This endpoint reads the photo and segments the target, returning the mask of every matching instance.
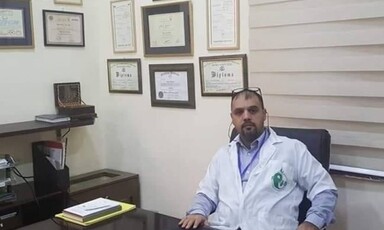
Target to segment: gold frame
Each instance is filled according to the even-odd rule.
[[[248,87],[248,75],[247,58],[246,54],[240,54],[236,55],[214,56],[199,57],[200,78],[201,82],[201,96],[230,96],[233,89],[238,88],[244,88]],[[213,88],[214,86],[215,90],[210,90],[206,88]],[[209,77],[209,80],[205,79]],[[208,82],[210,84],[205,84]],[[205,73],[207,73],[207,77]]]
[[[112,93],[119,93],[138,94],[142,94],[142,80],[141,63],[141,59],[107,59],[108,77],[108,84],[109,92]],[[127,65],[123,67],[123,72],[131,66],[136,66],[137,70],[136,69],[137,75],[137,82],[135,82],[136,86],[137,86],[137,90],[131,89],[115,89],[113,88],[111,67],[113,64],[120,65]],[[130,73],[125,71],[125,75],[130,75]]]
[[[115,53],[125,53],[123,52],[131,53],[136,52],[136,35],[135,16],[135,11],[134,6],[135,8],[134,0],[114,0],[110,2],[111,20],[112,33],[113,43],[113,49]],[[131,34],[125,34],[125,36],[131,36],[132,45],[130,47],[117,49],[116,38],[116,30],[114,13],[113,8],[115,3],[120,3],[122,2],[130,2],[131,4],[131,30]]]
[[[212,41],[213,34],[212,27],[212,12],[211,14],[212,8],[212,4],[211,4],[213,0],[207,0],[207,44],[208,50],[235,50],[240,48],[240,33],[239,20],[240,22],[239,13],[239,5],[240,0],[224,0],[226,1],[230,1],[233,5],[233,9],[232,7],[233,13],[233,19],[232,17],[234,27],[233,30],[233,34],[230,35],[233,37],[233,43],[229,44],[220,45],[218,44],[214,45]],[[223,21],[222,17],[220,17],[219,21]],[[226,24],[226,28],[228,28],[227,26]]]

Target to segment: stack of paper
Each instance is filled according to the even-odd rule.
[[[65,209],[61,213],[54,216],[63,219],[67,221],[81,225],[86,226],[99,222],[131,210],[135,209],[136,205],[124,203],[103,198],[98,198],[69,208]]]
[[[93,200],[71,207],[63,210],[63,215],[68,218],[76,220],[76,221],[85,222],[107,215],[114,212],[120,211],[122,207],[121,206],[119,202],[103,198],[98,198]]]

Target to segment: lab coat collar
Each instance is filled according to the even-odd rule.
[[[282,142],[281,138],[276,134],[274,130],[268,127],[269,131],[269,137],[265,142],[259,154],[259,162],[258,164],[252,172],[251,174],[256,174],[260,172],[264,167],[266,167],[271,158],[273,157],[276,152],[276,149],[275,144]]]
[[[268,127],[269,135],[268,139],[265,142],[262,147],[262,148],[259,153],[259,162],[257,166],[252,170],[250,177],[254,175],[259,174],[267,165],[270,160],[273,156],[275,154],[276,150],[275,144],[282,142],[282,139],[278,136],[274,130]],[[238,158],[237,145],[235,139],[240,137],[237,136],[233,141],[228,144],[229,156],[231,163],[233,172],[237,174],[236,181],[240,190],[241,187],[241,181],[240,174],[238,171]]]

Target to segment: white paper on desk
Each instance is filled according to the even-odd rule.
[[[96,213],[103,212],[104,210],[108,210],[113,208],[116,207],[121,207],[120,202],[115,201],[104,198],[96,198],[96,199],[83,203],[67,208],[62,211],[65,213],[69,213],[77,215],[83,217]]]

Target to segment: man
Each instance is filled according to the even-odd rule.
[[[212,159],[205,176],[201,182],[191,208],[179,224],[184,229],[196,228],[202,224],[207,224],[211,227],[219,229],[264,230],[319,230],[331,223],[333,219],[337,196],[337,190],[329,174],[321,165],[308,151],[305,145],[297,140],[279,136],[270,128],[263,127],[267,114],[259,88],[249,88],[232,91],[231,118],[236,130],[239,134],[233,141],[219,150]],[[312,201],[312,206],[308,211],[305,221],[298,226],[298,206],[306,189],[308,198]]]

